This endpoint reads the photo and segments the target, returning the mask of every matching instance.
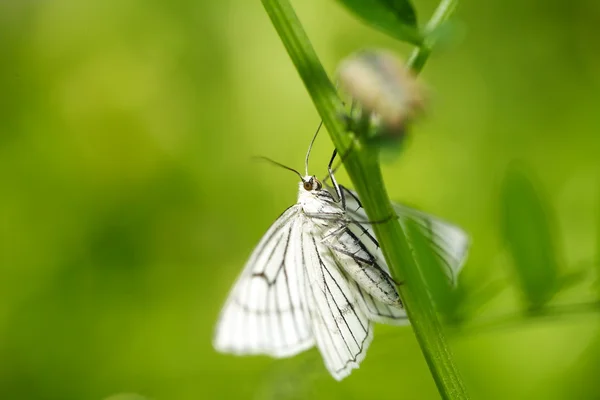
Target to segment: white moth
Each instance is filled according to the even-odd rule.
[[[266,233],[254,250],[232,290],[219,318],[213,344],[218,351],[240,355],[262,354],[278,358],[293,356],[316,345],[321,352],[326,367],[335,379],[341,380],[360,364],[372,339],[374,322],[399,325],[408,323],[403,305],[371,226],[356,193],[336,183],[329,164],[333,187],[326,187],[314,176],[300,176],[298,202],[284,211]],[[448,276],[455,282],[467,253],[468,237],[461,229],[423,213],[401,205],[394,205],[399,220],[411,219],[419,224],[432,242],[437,254],[448,269]]]

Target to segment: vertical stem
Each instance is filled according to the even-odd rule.
[[[440,394],[443,399],[467,399],[468,395],[454,362],[441,325],[418,267],[407,241],[407,234],[395,219],[383,224],[375,224],[374,228],[382,250],[394,278],[406,284],[399,285],[399,291],[417,339]],[[289,0],[261,0],[285,47],[302,79],[337,149],[343,155],[353,139],[346,131],[339,117],[343,110],[343,105],[317,56],[292,7]],[[360,197],[366,212],[371,220],[384,220],[394,213],[384,185],[376,152],[355,142],[355,148],[344,161],[345,167]],[[423,65],[429,53],[421,53],[419,69]],[[454,0],[443,3],[452,4]]]
[[[436,9],[433,15],[427,24],[425,30],[426,35],[422,45],[414,50],[411,54],[408,60],[408,66],[416,72],[420,72],[424,66],[435,44],[435,34],[433,37],[429,34],[436,29],[443,23],[448,20],[453,13],[457,6],[459,0],[442,0]]]

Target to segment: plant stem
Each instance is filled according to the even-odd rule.
[[[422,45],[414,50],[409,57],[407,64],[411,69],[417,73],[421,71],[429,57],[435,44],[437,35],[429,35],[443,23],[448,20],[453,13],[457,6],[459,0],[442,0],[435,11],[433,15],[427,24],[425,30],[425,38]]]
[[[344,113],[343,105],[317,56],[292,7],[289,0],[261,0],[285,47],[301,77],[339,153],[345,154],[351,143],[354,142],[354,149],[343,162],[370,220],[384,220],[389,218],[394,212],[384,186],[377,155],[375,151],[353,140],[339,117]],[[398,288],[420,346],[440,394],[443,399],[468,399],[467,393],[446,341],[446,338],[423,278],[408,244],[407,233],[395,219],[388,222],[374,225],[375,231],[386,260],[396,281],[403,282]],[[428,54],[418,57],[421,68]],[[455,1],[443,1],[447,10]],[[447,11],[439,14],[446,16]]]

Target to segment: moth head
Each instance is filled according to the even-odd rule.
[[[303,182],[303,188],[307,191],[318,190],[322,189],[322,185],[320,181],[314,176],[310,176],[312,177],[307,177],[302,180]]]

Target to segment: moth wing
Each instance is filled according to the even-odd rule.
[[[230,293],[219,317],[213,341],[213,345],[218,351],[240,355],[263,354],[275,357],[288,357],[314,346],[315,340],[311,330],[304,285],[306,281],[304,266],[297,263],[300,245],[294,238],[298,236],[301,225],[298,217],[299,207],[295,205],[287,209],[268,230],[255,249]]]
[[[359,367],[360,362],[364,359],[368,347],[373,337],[373,325],[360,304],[359,295],[352,281],[346,275],[338,264],[335,252],[325,243],[320,240],[319,235],[307,228],[302,231],[301,244],[301,252],[302,262],[307,268],[305,290],[313,333],[318,347],[324,359],[325,364],[330,373],[336,380],[340,380],[349,375],[352,370]],[[312,224],[309,220],[305,224]]]
[[[401,223],[409,220],[416,223],[424,237],[428,239],[434,252],[446,269],[445,273],[454,285],[466,260],[470,243],[469,236],[460,228],[439,218],[401,204],[394,203],[393,207]],[[356,192],[341,186],[342,193],[345,197],[347,212],[351,219],[365,222],[368,218]],[[372,227],[368,224],[357,224],[365,233],[363,235],[370,239],[363,241],[376,256],[389,274],[389,269],[381,252]]]

